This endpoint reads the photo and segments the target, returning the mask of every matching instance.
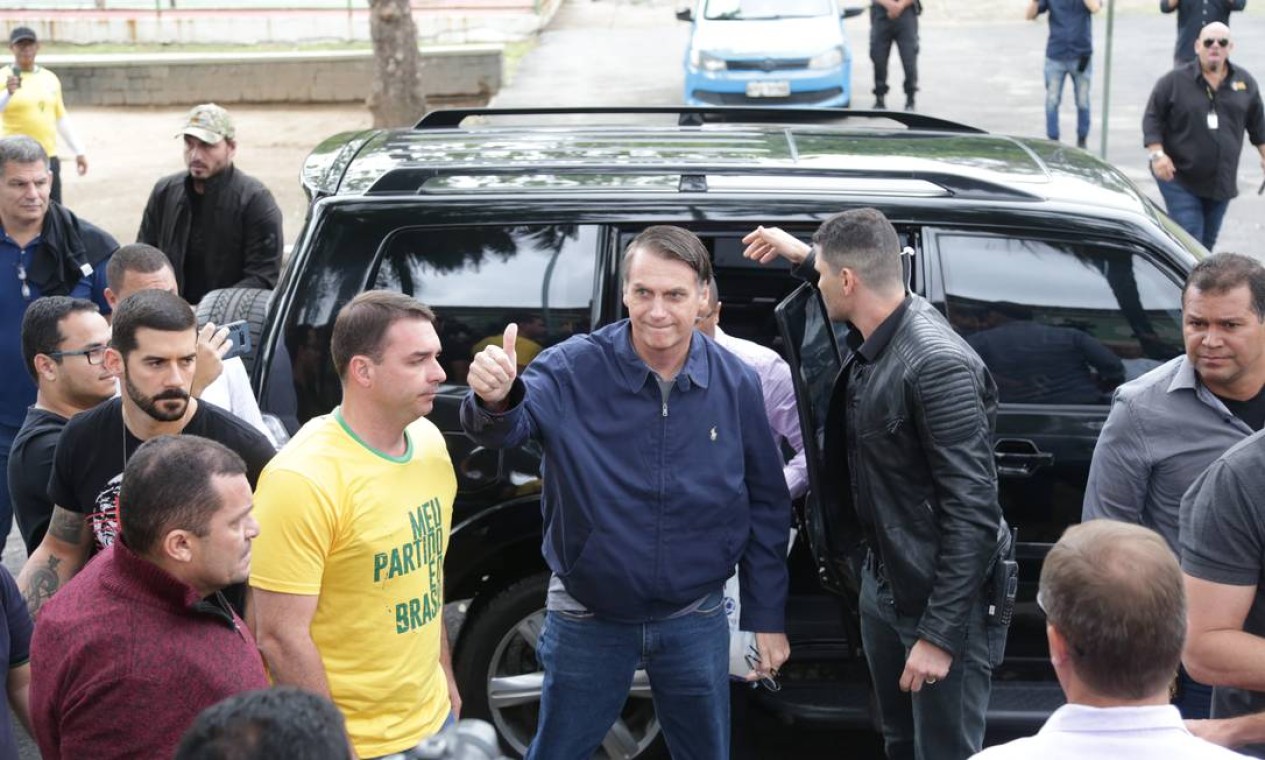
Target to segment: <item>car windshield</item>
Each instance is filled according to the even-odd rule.
[[[793,17],[813,17],[827,15],[832,15],[832,0],[707,0],[704,17],[711,20],[736,20],[771,19]]]

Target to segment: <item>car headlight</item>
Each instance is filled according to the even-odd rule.
[[[844,58],[843,47],[834,47],[811,58],[808,65],[810,69],[831,69],[839,67],[842,63]]]
[[[695,49],[691,50],[690,59],[691,66],[695,68],[707,71],[724,71],[727,67],[726,61],[710,53]]]

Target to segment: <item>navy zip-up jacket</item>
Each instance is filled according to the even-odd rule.
[[[665,404],[657,382],[632,347],[629,321],[625,320],[567,340],[541,353],[516,381],[505,412],[492,414],[470,392],[460,409],[463,428],[479,444],[494,448],[513,447],[533,438],[543,446],[543,556],[573,597],[600,617],[619,622],[636,623],[665,618],[721,587],[737,564],[740,572],[742,629],[757,632],[783,632],[787,584],[786,555],[791,509],[780,456],[765,417],[759,380],[749,366],[695,331],[686,363],[676,379]]]

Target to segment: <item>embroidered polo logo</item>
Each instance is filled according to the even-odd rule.
[[[716,429],[717,428],[713,426],[710,431],[709,436],[711,441],[714,442],[718,439],[718,434]]]

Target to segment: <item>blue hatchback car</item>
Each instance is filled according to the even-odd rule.
[[[684,62],[685,77],[684,100],[688,105],[849,106],[851,101],[851,52],[844,29],[844,19],[863,13],[862,7],[840,10],[835,0],[698,0],[694,9],[678,11],[677,18],[692,22],[693,27]]]

